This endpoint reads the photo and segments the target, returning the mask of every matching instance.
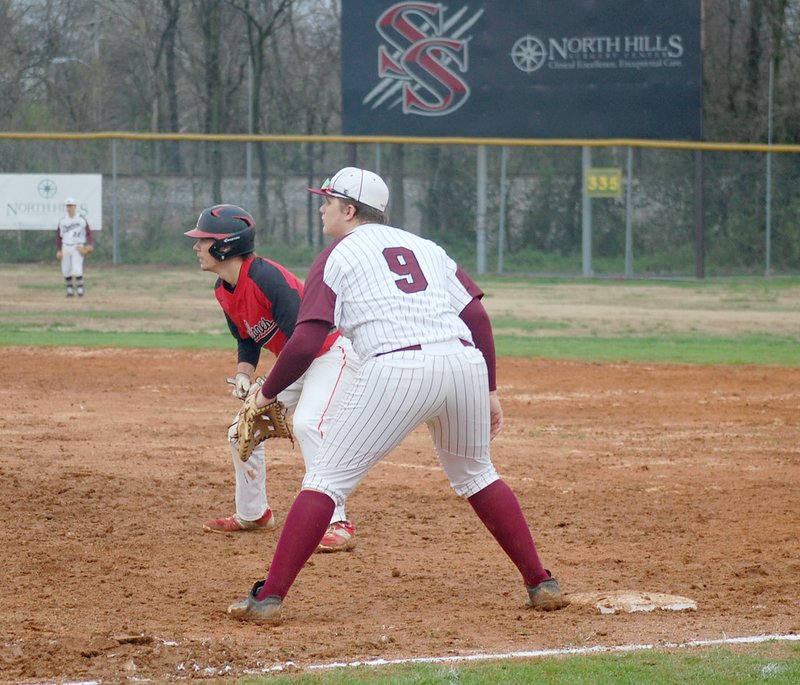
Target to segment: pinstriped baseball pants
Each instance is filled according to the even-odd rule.
[[[363,361],[328,430],[314,463],[305,476],[302,487],[326,493],[339,505],[348,497],[368,471],[419,425],[426,423],[440,462],[456,493],[467,498],[498,479],[489,452],[490,430],[488,380],[485,362],[480,351],[455,341],[423,345],[421,350],[389,353]]]

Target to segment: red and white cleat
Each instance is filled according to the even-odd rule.
[[[348,521],[340,521],[330,524],[317,549],[316,552],[326,552],[349,551],[355,547],[355,529],[353,524]]]
[[[207,532],[226,533],[257,531],[265,531],[275,528],[276,522],[271,509],[268,508],[261,518],[255,521],[246,521],[240,518],[235,514],[228,517],[210,520],[203,525],[203,530]]]

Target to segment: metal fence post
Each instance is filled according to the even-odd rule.
[[[694,207],[695,229],[695,277],[699,279],[704,279],[705,247],[704,222],[704,168],[703,151],[699,149],[694,152],[695,167],[694,192],[695,203]]]
[[[500,205],[498,235],[497,273],[502,274],[504,269],[504,255],[505,245],[506,223],[507,185],[507,176],[508,146],[502,146],[501,151],[500,190]]]
[[[477,156],[477,214],[476,227],[477,249],[477,274],[484,274],[486,271],[486,218],[487,196],[487,154],[486,145],[478,145]]]
[[[765,203],[766,207],[765,224],[765,276],[769,277],[771,274],[771,216],[772,194],[772,153],[766,152],[766,174]],[[768,123],[768,145],[772,146],[772,119],[773,85],[774,57],[770,59],[769,68]]]
[[[628,145],[627,152],[627,176],[626,199],[625,228],[625,254],[624,277],[627,279],[632,278],[633,274],[632,219],[632,183],[633,179],[632,172],[632,148]]]
[[[586,185],[586,179],[587,173],[591,166],[591,152],[589,146],[583,146],[582,151],[582,177],[581,181],[582,195],[582,274],[585,278],[593,276],[592,263],[592,210],[591,199],[588,195]]]
[[[121,263],[120,254],[120,243],[118,225],[118,210],[117,187],[117,140],[115,137],[112,141],[112,264],[117,265]]]

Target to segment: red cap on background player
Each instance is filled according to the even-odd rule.
[[[389,190],[382,178],[373,172],[353,167],[347,167],[340,170],[331,178],[325,181],[320,189],[308,188],[310,192],[323,196],[338,197],[358,202],[383,212],[388,204]]]

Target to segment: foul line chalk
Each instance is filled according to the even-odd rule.
[[[257,670],[253,669],[245,669],[246,674],[277,672],[288,670],[321,670],[367,666],[382,666],[435,663],[469,662],[508,659],[582,655],[588,655],[602,653],[623,653],[661,649],[687,648],[739,644],[754,644],[772,641],[800,641],[800,634],[767,635],[692,641],[680,643],[637,644],[610,646],[597,645],[592,647],[548,649],[502,653],[493,653],[432,657],[416,657],[404,659],[377,659],[364,661],[338,662],[301,666],[291,661]],[[95,680],[67,682],[63,685],[101,685],[101,681]],[[223,675],[215,669],[207,669],[213,674]],[[234,670],[228,665],[225,670]]]
[[[572,655],[588,655],[602,653],[622,653],[655,650],[742,644],[753,644],[771,641],[800,641],[800,635],[792,634],[788,635],[768,635],[702,640],[696,640],[680,643],[636,644],[609,646],[598,645],[593,647],[548,649],[502,653],[494,653],[432,657],[416,657],[405,659],[377,659],[364,661],[340,662],[307,665],[299,668],[306,670],[318,670],[364,666],[379,666],[436,663],[468,662],[507,659],[545,657]],[[296,663],[289,662],[285,664],[266,668],[261,672],[276,671],[298,667]]]

